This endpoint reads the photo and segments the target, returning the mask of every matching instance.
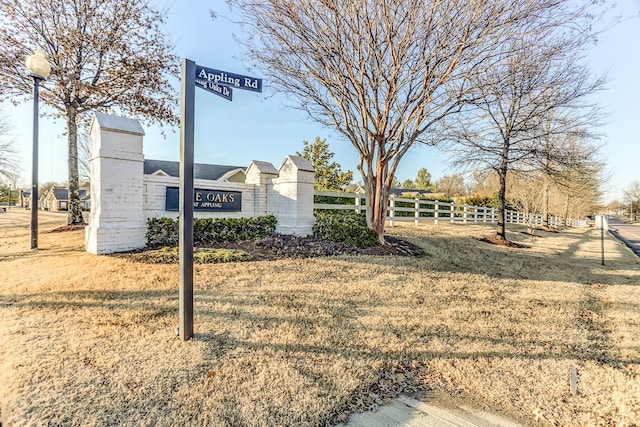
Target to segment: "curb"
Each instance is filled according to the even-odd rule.
[[[619,241],[621,242],[636,255],[640,257],[640,248],[639,248],[635,246],[629,241],[620,235],[618,234],[617,229],[609,228],[609,234],[610,234]]]

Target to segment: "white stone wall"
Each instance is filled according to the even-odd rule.
[[[85,233],[85,246],[87,251],[96,254],[103,254],[126,251],[145,247],[146,220],[156,217],[178,218],[178,211],[166,211],[166,187],[179,187],[179,178],[159,175],[144,175],[143,138],[144,133],[139,121],[97,113],[93,119],[90,131],[92,145],[90,162],[91,174],[91,211]],[[272,214],[277,218],[277,231],[284,234],[311,235],[313,223],[314,168],[307,160],[297,156],[288,156],[278,170],[269,162],[253,161],[247,169],[245,183],[195,179],[194,189],[242,192],[241,212],[214,212],[194,211],[194,217],[256,217]]]
[[[143,175],[144,198],[143,211],[145,224],[148,219],[161,217],[178,218],[178,211],[166,211],[166,187],[179,187],[179,178],[167,176],[149,175]],[[194,179],[194,189],[216,190],[225,191],[237,191],[242,193],[242,211],[238,212],[210,212],[194,210],[194,218],[248,217],[261,216],[255,215],[254,200],[254,185],[245,184],[222,181],[218,181]]]

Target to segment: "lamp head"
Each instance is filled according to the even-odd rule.
[[[33,54],[26,58],[25,64],[30,74],[35,77],[39,77],[45,80],[49,75],[51,70],[51,66],[47,60],[44,51],[40,49],[36,49]]]

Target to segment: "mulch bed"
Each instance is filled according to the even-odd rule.
[[[83,225],[77,224],[79,225],[70,225],[58,227],[54,229],[49,231],[49,233],[66,232],[71,231],[84,230],[86,226],[87,225]]]
[[[216,244],[210,247],[240,250],[251,254],[253,260],[272,260],[290,258],[309,258],[344,255],[395,256],[413,256],[418,257],[424,255],[424,250],[418,246],[404,240],[389,236],[385,237],[386,243],[364,248],[310,237],[303,237],[292,235],[275,234],[255,241],[225,242]],[[69,225],[56,228],[49,232],[53,233],[83,230],[85,225]],[[146,251],[142,249],[130,253],[137,253]]]

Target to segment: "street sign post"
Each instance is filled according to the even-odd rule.
[[[262,92],[262,79],[228,72],[197,65],[196,66],[196,78],[199,80],[206,81],[210,83],[229,87],[257,92]]]
[[[193,240],[194,182],[194,145],[195,87],[197,86],[232,102],[233,88],[258,92],[262,92],[262,79],[209,68],[198,65],[193,61],[184,58],[181,69],[181,104],[180,127],[180,167],[179,190],[179,249],[180,271],[179,298],[179,324],[178,333],[181,339],[186,341],[193,337],[193,308],[194,304],[193,279]]]
[[[601,265],[605,265],[604,246],[604,232],[608,230],[608,223],[607,219],[605,215],[596,215],[595,217],[596,225],[596,229],[600,230],[601,246]]]
[[[206,80],[198,78],[195,79],[195,84],[199,87],[210,92],[230,101],[232,101],[233,91],[231,87],[220,85],[211,81]]]

